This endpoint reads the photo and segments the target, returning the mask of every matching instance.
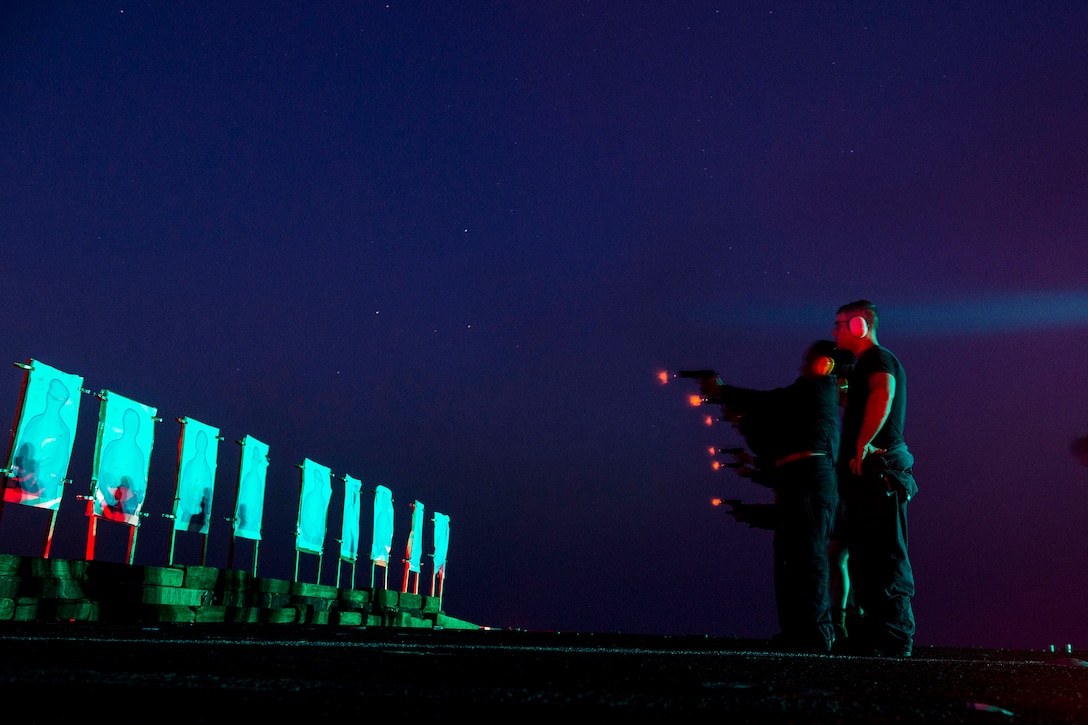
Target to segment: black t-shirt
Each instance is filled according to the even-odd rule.
[[[906,376],[904,368],[896,356],[888,349],[878,345],[863,352],[848,377],[847,403],[843,414],[840,462],[845,464],[856,456],[857,440],[861,427],[869,394],[869,377],[878,373],[890,373],[895,381],[895,390],[889,415],[883,426],[872,441],[873,447],[881,449],[889,449],[904,443],[904,431],[906,408]]]
[[[742,415],[738,428],[754,454],[770,462],[789,454],[804,451],[822,452],[834,458],[838,448],[838,384],[834,377],[808,378],[802,376],[789,386],[770,390],[755,390],[724,385],[722,392],[724,407]]]

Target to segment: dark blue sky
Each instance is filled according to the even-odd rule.
[[[238,441],[249,434],[271,446],[261,575],[291,578],[299,470],[303,457],[363,481],[364,510],[374,484],[392,488],[398,509],[394,554],[402,551],[412,499],[452,517],[445,611],[478,624],[529,629],[769,636],[775,631],[769,533],[745,528],[707,504],[713,495],[765,501],[766,490],[709,467],[705,446],[737,442],[730,427],[704,428],[683,384],[657,385],[656,370],[713,367],[730,383],[769,388],[792,381],[804,347],[829,333],[837,305],[865,296],[881,306],[881,341],[901,356],[910,377],[907,431],[921,492],[910,508],[919,644],[1037,647],[1087,643],[1088,473],[1069,453],[1069,442],[1088,431],[1088,74],[1084,74],[1088,7],[1078,2],[849,3],[393,2],[368,3],[5,3],[0,16],[0,232],[7,289],[0,359],[37,359],[160,411],[138,563],[166,563],[180,416],[218,426],[223,434],[208,563],[225,564]],[[84,395],[68,487],[52,555],[80,559],[88,522],[77,499],[89,490],[98,401]],[[7,506],[0,528],[2,550],[33,554],[48,520],[29,507]],[[0,372],[0,409],[15,419],[22,374]],[[104,522],[98,556],[121,557],[125,533]],[[314,558],[303,556],[303,579],[314,580]],[[179,559],[194,553],[193,540],[179,541]],[[332,546],[321,579],[334,579]]]

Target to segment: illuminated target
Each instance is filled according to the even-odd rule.
[[[102,391],[97,441],[92,480],[93,516],[137,526],[145,499],[148,481],[149,462],[154,440],[154,424],[156,420],[156,409],[109,391]]]
[[[58,510],[63,494],[63,483],[67,475],[78,417],[82,377],[65,373],[31,358],[27,366],[21,404],[7,466],[7,480],[4,492],[4,501],[40,508]]]
[[[302,466],[302,483],[297,524],[296,550],[314,554],[322,554],[326,534],[328,509],[331,497],[331,474],[330,469],[309,459],[304,459]]]
[[[181,438],[179,445],[179,458],[177,484],[173,513],[175,530],[207,534],[210,526],[218,452],[219,430],[190,418],[183,418]]]
[[[269,446],[248,434],[241,443],[242,448],[239,474],[238,493],[233,521],[233,530],[236,537],[257,541],[261,540],[264,501],[267,471],[269,463]]]
[[[341,533],[340,558],[346,561],[355,562],[358,557],[358,539],[360,524],[360,499],[361,481],[345,474],[344,479],[345,489]]]
[[[387,486],[379,485],[375,489],[374,500],[372,544],[370,558],[375,565],[386,567],[389,563],[392,547],[392,541],[394,533],[393,499],[391,490]]]

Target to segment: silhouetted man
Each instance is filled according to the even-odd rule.
[[[841,452],[838,460],[839,488],[845,511],[845,537],[848,550],[850,584],[862,615],[858,631],[851,630],[849,639],[853,653],[903,657],[912,653],[915,624],[911,601],[916,589],[908,555],[907,504],[918,490],[912,472],[914,459],[903,438],[906,409],[906,374],[897,356],[877,342],[878,316],[876,306],[867,300],[858,300],[838,308],[833,332],[838,347],[853,352],[857,361],[847,378],[846,402],[842,422]]]

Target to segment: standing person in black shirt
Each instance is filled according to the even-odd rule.
[[[845,514],[845,534],[849,557],[850,585],[862,614],[859,631],[850,630],[851,651],[860,654],[899,657],[910,656],[916,627],[911,601],[916,589],[907,546],[907,503],[918,492],[912,469],[914,458],[903,439],[906,409],[906,374],[897,356],[877,342],[878,316],[876,306],[867,300],[858,300],[838,308],[833,332],[838,346],[855,354],[856,362],[847,379],[847,398],[843,413],[841,451],[838,462],[840,491]]]
[[[734,421],[755,456],[759,482],[774,489],[774,579],[780,632],[775,641],[786,650],[822,653],[830,653],[835,635],[831,614],[828,544],[838,499],[835,466],[839,443],[839,390],[835,372],[836,351],[834,342],[827,340],[815,342],[805,354],[800,375],[791,385],[771,390],[754,390],[722,384],[716,377],[700,382],[704,397],[721,402],[726,418]]]

